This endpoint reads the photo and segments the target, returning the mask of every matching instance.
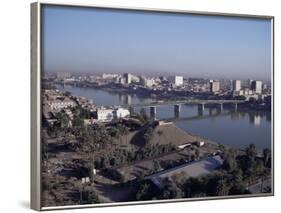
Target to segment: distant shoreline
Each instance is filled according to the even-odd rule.
[[[69,86],[79,88],[86,88],[95,89],[106,92],[115,94],[134,95],[136,95],[141,98],[151,98],[155,100],[156,101],[179,100],[185,100],[189,99],[194,96],[191,95],[193,94],[186,94],[185,96],[179,95],[175,93],[169,95],[173,97],[166,97],[162,95],[159,91],[154,91],[152,92],[148,90],[141,91],[139,90],[132,90],[132,88],[125,88],[115,87],[113,88],[109,86],[111,85],[107,85],[107,87],[103,86],[93,85],[84,86],[73,84],[66,84]],[[271,108],[261,108],[256,106],[249,103],[242,103],[244,104],[239,104],[239,109],[253,111],[258,111],[271,112]],[[228,104],[223,107],[228,108]],[[186,97],[186,96],[190,96],[191,97]],[[63,84],[59,84],[60,86]]]

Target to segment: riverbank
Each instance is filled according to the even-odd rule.
[[[210,105],[205,106],[204,116],[198,116],[198,110],[197,106],[192,105],[182,105],[180,114],[178,119],[174,121],[175,125],[186,132],[201,136],[205,138],[208,138],[224,145],[237,148],[244,148],[251,143],[255,144],[257,148],[261,150],[264,148],[271,148],[271,131],[272,125],[270,112],[256,111],[246,109],[238,106],[237,112],[234,111],[234,106],[226,105],[224,107],[224,113],[219,114],[218,106],[214,107]],[[127,94],[124,96],[117,93],[110,93],[106,91],[98,89],[73,87],[65,87],[64,91],[69,91],[72,95],[79,96],[83,96],[94,101],[95,105],[114,105],[119,106],[124,105],[129,102],[133,104],[144,103],[149,103],[153,101],[152,99],[141,98]],[[160,120],[162,119],[174,117],[174,113],[173,106],[161,106],[157,108],[157,113],[156,118]],[[181,118],[192,117],[196,117],[196,119],[188,120],[181,120]],[[146,108],[147,113],[150,110]],[[138,107],[136,111],[140,110]]]

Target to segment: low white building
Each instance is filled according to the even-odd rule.
[[[118,74],[104,73],[103,73],[101,77],[104,79],[112,79],[118,77]]]
[[[114,112],[115,118],[121,118],[128,117],[130,114],[129,110],[125,108],[117,108],[117,110],[116,108]]]
[[[105,109],[101,108],[103,109],[97,109],[97,120],[100,121],[104,122],[105,121],[111,121],[114,117],[114,110],[112,109]]]
[[[119,107],[121,108],[109,109],[107,109],[103,108],[97,109],[97,120],[103,122],[108,122],[113,120],[114,119],[124,118],[130,115],[130,113],[128,109]]]
[[[233,94],[235,96],[243,96],[244,94],[244,90],[237,90],[235,91],[234,89]]]

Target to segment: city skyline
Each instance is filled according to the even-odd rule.
[[[135,74],[140,73],[147,75],[155,74],[174,75],[182,75],[192,77],[238,79],[257,79],[270,81],[271,77],[271,21],[266,19],[261,19],[182,14],[161,13],[153,12],[115,10],[107,9],[78,8],[51,6],[44,6],[43,11],[43,72],[51,72],[90,73],[95,74],[104,72],[109,73],[122,73],[127,72]]]

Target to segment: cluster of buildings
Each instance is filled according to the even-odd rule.
[[[226,90],[221,89],[221,85],[220,81],[210,80],[209,85],[210,83],[210,92],[214,94],[218,94],[231,93],[234,97],[237,96],[244,96],[247,101],[251,98],[258,99],[263,99],[267,96],[270,95],[270,90],[268,90],[267,85],[262,82],[263,81],[255,80],[248,80],[248,82],[243,84],[241,80],[231,80],[229,86]]]
[[[163,76],[159,77],[149,77],[141,75],[137,75],[129,73],[117,74],[108,73],[104,73],[99,75],[79,76],[72,76],[68,73],[58,73],[56,77],[56,80],[66,83],[83,82],[94,83],[99,85],[106,84],[114,83],[115,84],[119,84],[125,86],[132,86],[132,85],[145,87],[148,88],[153,88],[165,86],[172,88],[182,87],[184,84],[184,80],[183,76],[178,75],[167,78]]]
[[[61,110],[66,108],[73,107],[77,106],[77,104],[74,100],[69,97],[66,96],[61,92],[57,90],[45,90],[45,92],[43,98],[43,106],[50,109],[52,111],[61,111]]]
[[[151,77],[139,76],[128,73],[124,73],[123,75],[120,75],[116,77],[116,83],[118,83],[125,86],[127,85],[134,84],[149,88],[162,86],[163,83],[173,88],[183,86],[184,82],[183,76],[173,76],[169,78],[163,77]]]
[[[79,106],[90,111],[92,119],[87,119],[83,122],[88,123],[88,124],[98,122],[109,122],[115,119],[127,118],[130,114],[129,110],[125,108],[115,106],[110,108],[101,107],[97,107],[89,100],[84,97],[69,96],[62,92],[58,90],[44,90],[43,101],[43,115],[48,124],[53,124],[56,120],[56,113],[63,111],[70,118],[70,122],[73,118],[73,111],[72,109]],[[68,125],[71,126],[71,121]]]
[[[64,82],[68,82],[73,81],[79,82],[83,85],[84,82],[87,85],[92,83],[96,85],[103,85],[114,86],[111,88],[116,88],[116,84],[122,87],[136,90],[139,89],[147,89],[144,91],[154,91],[173,92],[173,91],[182,93],[189,92],[205,95],[207,96],[209,93],[217,95],[232,95],[234,98],[238,96],[244,96],[246,100],[253,98],[257,100],[262,99],[267,96],[271,94],[271,90],[267,86],[266,84],[259,80],[250,80],[247,82],[239,80],[211,80],[199,78],[197,79],[191,79],[193,78],[186,79],[180,75],[176,75],[168,77],[163,76],[155,77],[149,77],[141,75],[137,75],[130,73],[116,74],[108,73],[104,73],[99,75],[81,76],[72,76],[68,74],[59,74],[58,79],[64,78]]]
[[[265,89],[266,89],[266,85],[261,82],[263,81],[255,80],[250,80],[248,81],[248,85],[245,85],[242,89],[242,84],[241,80],[231,80],[230,83],[230,91],[232,91],[234,95],[239,95],[258,94],[262,94],[264,88]],[[210,92],[214,93],[218,93],[221,92],[220,83],[219,81],[211,80],[210,81]]]

